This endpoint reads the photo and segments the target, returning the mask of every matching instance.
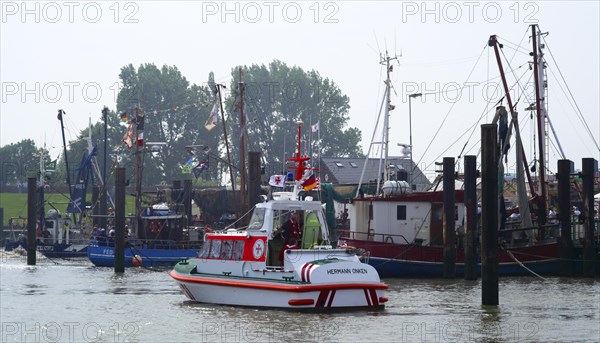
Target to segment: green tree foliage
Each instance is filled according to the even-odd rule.
[[[0,161],[2,161],[2,185],[14,185],[26,182],[28,177],[38,177],[39,171],[39,153],[41,152],[36,146],[32,139],[25,139],[19,142],[0,147]]]
[[[313,150],[313,158],[321,145],[321,155],[334,156],[362,156],[360,145],[361,133],[357,128],[347,127],[349,116],[349,99],[332,80],[322,77],[316,70],[306,71],[299,67],[288,67],[285,63],[276,60],[267,65],[254,65],[242,67],[242,76],[245,86],[244,102],[247,120],[248,142],[249,150],[262,151],[264,164],[275,166],[268,172],[280,172],[283,162],[285,146],[285,159],[291,157],[297,149],[297,120],[303,121],[303,155]],[[232,139],[236,157],[238,153],[240,130],[239,119],[240,99],[238,83],[240,79],[238,66],[232,70],[231,93],[227,100],[227,107],[231,113],[230,124],[233,129]],[[321,142],[317,142],[318,133],[312,133],[311,125],[319,122]],[[313,148],[307,146],[311,140]]]
[[[160,69],[153,64],[143,64],[137,70],[131,65],[126,66],[121,69],[120,77],[123,87],[118,94],[117,103],[117,113],[126,112],[130,118],[135,118],[136,113],[145,117],[143,136],[146,142],[163,142],[167,145],[158,153],[144,153],[144,168],[143,185],[153,185],[165,182],[169,184],[173,180],[179,180],[190,175],[183,176],[179,165],[184,164],[190,156],[184,147],[191,145],[204,145],[209,147],[212,152],[218,153],[218,141],[220,136],[216,130],[208,131],[204,128],[204,124],[214,102],[214,95],[208,86],[191,85],[176,67],[164,66]],[[136,147],[129,149],[121,143],[121,150],[128,165],[128,174],[133,175],[134,171],[133,156]],[[124,134],[127,129],[127,123],[122,123],[119,130]],[[210,172],[216,173],[213,168]]]

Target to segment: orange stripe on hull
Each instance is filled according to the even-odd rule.
[[[354,283],[338,284],[316,285],[292,285],[276,284],[272,282],[265,281],[267,282],[256,283],[238,280],[232,280],[212,279],[198,276],[192,277],[180,274],[173,270],[172,269],[169,273],[171,277],[178,281],[194,283],[233,287],[250,288],[276,291],[299,292],[306,292],[328,290],[359,289],[387,289],[388,285],[384,283],[372,284],[374,283]]]

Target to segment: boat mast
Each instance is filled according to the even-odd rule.
[[[99,197],[100,201],[99,211],[102,216],[99,221],[100,227],[106,228],[106,223],[107,207],[106,200],[108,192],[107,191],[107,143],[108,141],[107,136],[107,132],[108,108],[105,106],[102,110],[103,119],[104,125],[104,138],[103,161],[103,170],[102,177],[97,179],[102,182],[101,192]]]
[[[139,124],[140,124],[139,107],[136,107],[135,112],[135,123],[136,129],[135,134],[135,138],[136,152],[135,150],[136,159],[135,180],[136,178],[135,199],[135,216],[137,225],[136,230],[138,234],[142,228],[141,212],[141,201],[142,187],[143,159],[142,161],[143,146],[140,150],[139,137],[140,139]]]
[[[65,159],[66,169],[66,173],[67,183],[69,191],[69,202],[72,202],[72,190],[71,185],[70,172],[68,158],[66,141],[65,137],[64,126],[63,117],[66,112],[59,108],[58,112],[58,116],[57,116],[60,121],[61,125],[61,130],[63,143],[63,147]],[[74,212],[73,215],[73,220],[76,221],[76,218]]]
[[[239,81],[238,85],[240,93],[240,144],[240,165],[239,169],[240,173],[240,190],[241,202],[240,200],[241,208],[240,215],[243,215],[247,211],[248,205],[247,193],[246,184],[246,173],[245,150],[245,142],[246,124],[244,110],[244,85],[242,71],[242,67],[239,67]]]
[[[536,28],[537,25],[533,24],[531,25],[532,33],[533,57],[534,61],[533,63],[536,97],[537,126],[538,132],[539,154],[539,168],[540,172],[539,181],[539,187],[541,195],[541,200],[539,203],[540,208],[539,213],[540,219],[540,223],[545,224],[546,222],[547,208],[547,193],[545,179],[546,170],[545,167],[545,137],[544,126],[546,114],[544,98],[544,89],[542,84],[540,84],[543,80],[543,70],[544,68],[543,55],[539,41],[541,37],[540,32]]]
[[[381,57],[380,64],[381,64],[386,66],[385,95],[384,123],[384,127],[382,135],[382,148],[380,156],[383,156],[383,170],[384,168],[383,183],[389,179],[388,173],[389,143],[389,122],[390,112],[393,108],[390,97],[391,89],[391,84],[390,75],[393,70],[393,67],[390,62],[398,58],[395,56],[391,58],[386,50],[385,57]],[[380,159],[378,173],[376,194],[379,194],[381,179],[382,160]]]
[[[499,70],[502,82],[510,113],[512,118],[515,111],[512,101],[504,70],[500,56],[499,45],[496,35],[491,35],[487,45],[494,48],[495,55]],[[521,145],[521,152],[523,159],[523,163],[525,167],[525,171],[532,195],[535,199],[537,196],[531,174],[527,166],[528,164],[525,155],[523,147]],[[516,134],[520,134],[517,131]]]
[[[303,189],[301,189],[301,181],[304,175],[304,171],[309,168],[304,166],[304,162],[305,162],[311,159],[307,156],[301,157],[301,128],[304,123],[300,120],[296,122],[297,126],[298,138],[297,146],[298,146],[297,152],[295,157],[289,158],[289,161],[296,162],[295,184],[293,194],[293,198],[298,201],[299,191]]]
[[[45,228],[45,211],[44,206],[45,202],[44,197],[45,197],[44,193],[45,179],[45,161],[44,163],[45,157],[46,145],[44,142],[44,149],[40,153],[40,160],[39,164],[40,168],[39,185],[39,211],[40,229],[43,235]]]

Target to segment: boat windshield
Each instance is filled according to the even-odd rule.
[[[249,231],[257,231],[261,229],[263,225],[265,216],[266,210],[265,208],[255,208],[255,209],[250,220],[250,222],[248,228]]]

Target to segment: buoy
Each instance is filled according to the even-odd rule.
[[[138,267],[142,265],[142,258],[138,255],[134,255],[132,258],[132,264],[134,267]]]

